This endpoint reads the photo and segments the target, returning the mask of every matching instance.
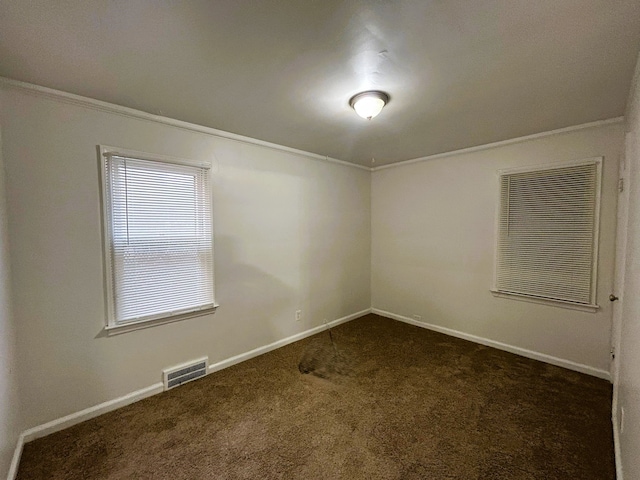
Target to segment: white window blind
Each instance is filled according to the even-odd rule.
[[[601,158],[569,166],[510,173],[504,171],[500,176],[500,195],[496,279],[496,291],[586,305],[595,305],[595,286]]]
[[[214,307],[211,189],[208,167],[137,158],[106,152],[104,156],[104,192],[107,244],[106,249],[110,304],[109,324],[115,326],[185,314]]]

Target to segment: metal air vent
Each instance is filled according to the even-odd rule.
[[[189,363],[163,370],[163,375],[164,389],[165,391],[185,383],[207,375],[208,365],[208,357],[206,357]]]

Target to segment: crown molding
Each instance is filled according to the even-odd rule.
[[[624,122],[625,117],[623,116],[586,123],[538,133],[501,141],[466,148],[412,159],[372,168],[372,172],[390,168],[398,167],[416,163],[470,153],[501,147],[555,135],[620,123]]]
[[[372,171],[369,167],[277,144],[200,125],[142,111],[86,97],[0,76],[0,87],[14,89],[29,94],[99,111],[170,126],[215,137],[263,147],[295,155],[368,171]]]
[[[285,146],[257,139],[175,119],[138,110],[98,100],[0,76],[0,87],[9,88],[33,95],[48,98],[62,102],[108,113],[170,126],[215,137],[263,147],[312,159],[318,160],[371,172],[432,160],[491,149],[555,135],[620,123],[624,122],[624,116],[616,117],[562,128],[471,147],[411,159],[371,168],[366,166]]]

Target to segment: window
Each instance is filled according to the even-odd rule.
[[[522,170],[499,171],[500,195],[497,234],[497,259],[494,291],[500,294],[516,295],[584,307],[588,310],[595,310],[597,251],[599,215],[600,184],[602,157],[563,165]]]
[[[208,165],[150,156],[133,152],[116,151],[107,147],[101,147],[103,200],[105,227],[105,253],[107,292],[107,328],[111,328],[162,319],[173,319],[181,315],[215,308],[214,296],[211,190]]]

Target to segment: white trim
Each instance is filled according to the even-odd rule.
[[[613,432],[614,448],[614,452],[616,475],[616,480],[623,480],[623,474],[622,457],[620,439],[620,432],[618,418],[617,413],[614,409],[612,416]]]
[[[140,160],[190,166],[195,167],[211,170],[211,162],[202,162],[190,159],[175,157],[159,154],[151,153],[105,145],[99,145],[100,153],[102,157],[117,157],[129,159]],[[103,163],[102,158],[100,163]]]
[[[100,111],[175,127],[181,129],[248,144],[260,146],[313,159],[355,168],[371,172],[441,158],[491,149],[559,134],[624,122],[624,116],[610,118],[514,138],[426,156],[393,163],[372,168],[358,164],[257,139],[220,130],[138,110],[98,100],[0,76],[0,86],[15,89],[32,95],[45,97],[62,102]]]
[[[112,336],[157,326],[181,321],[202,316],[215,314],[216,311],[219,305],[215,303],[213,307],[173,316],[159,318],[146,320],[129,322],[123,324],[105,325],[103,329],[107,336]],[[108,304],[107,308],[112,308],[112,306]]]
[[[332,328],[341,324],[368,314],[372,312],[371,308],[335,320],[325,325],[321,325],[302,332],[250,351],[227,359],[216,363],[209,366],[209,373],[215,372],[269,352],[308,337],[314,335],[327,329]]]
[[[104,145],[99,145],[100,199],[102,210],[102,244],[104,268],[104,279],[106,310],[106,320],[104,329],[108,335],[125,333],[143,328],[174,322],[189,318],[215,313],[218,306],[215,300],[215,276],[212,269],[212,302],[195,308],[185,309],[140,317],[121,323],[116,321],[113,262],[113,247],[114,235],[112,229],[113,213],[110,208],[107,199],[112,197],[113,193],[107,183],[107,163],[111,162],[113,157],[134,160],[141,160],[181,166],[194,171],[188,173],[199,179],[197,173],[204,170],[206,175],[203,185],[210,192],[210,212],[213,217],[213,194],[211,180],[211,164],[192,160]],[[213,218],[211,218],[211,255],[215,256],[214,243]]]
[[[490,289],[491,294],[495,297],[504,298],[526,302],[551,306],[592,313],[596,313],[600,308],[600,306],[596,304],[580,304],[568,301],[548,298],[538,297],[530,295],[497,290],[495,287]]]
[[[612,412],[617,415],[619,400],[619,385],[620,359],[624,298],[624,289],[626,273],[626,261],[628,245],[629,199],[629,194],[632,184],[628,154],[632,147],[633,136],[631,132],[625,132],[624,147],[620,160],[618,178],[622,183],[623,191],[618,193],[615,256],[614,281],[612,293],[620,298],[612,304],[612,324],[611,349],[613,356],[610,369],[612,373],[614,387],[613,391]],[[639,61],[636,73],[640,73],[640,63]]]
[[[32,95],[40,96],[66,103],[99,111],[171,126],[185,130],[205,134],[211,136],[264,147],[304,157],[364,170],[371,171],[369,167],[277,144],[204,126],[199,125],[114,104],[37,85],[19,81],[0,76],[0,86],[16,89]]]
[[[602,187],[602,177],[604,156],[597,156],[563,162],[503,169],[498,170],[496,177],[498,183],[494,224],[494,262],[493,283],[490,291],[495,297],[508,298],[559,307],[594,313],[600,308],[597,304],[597,283],[600,228],[600,218]],[[517,174],[535,172],[544,172],[552,170],[591,165],[595,166],[596,172],[596,180],[595,191],[593,240],[591,248],[592,254],[590,304],[585,304],[557,299],[540,297],[526,293],[511,292],[498,289],[497,284],[498,272],[500,228],[503,203],[501,186],[503,177]]]
[[[563,161],[546,164],[525,166],[502,169],[497,171],[498,175],[499,176],[515,174],[554,170],[589,165],[596,165],[601,169],[604,158],[603,156],[595,156],[593,157],[583,158],[566,161]]]
[[[593,376],[611,381],[610,372],[568,360],[537,352],[481,337],[440,326],[419,321],[400,315],[374,308],[372,308],[372,313],[423,328],[466,340],[512,353],[522,356]]]
[[[90,419],[136,402],[143,399],[162,392],[164,387],[161,381],[148,387],[135,391],[123,396],[68,415],[24,431],[23,434],[25,443],[29,442],[70,427]]]
[[[24,440],[24,432],[19,436],[12,460],[8,473],[7,480],[14,480],[17,476],[19,464],[23,449],[25,441]]]
[[[586,123],[538,133],[486,144],[440,153],[380,166],[370,169],[373,172],[389,168],[398,167],[421,162],[481,151],[533,140],[559,134],[567,133],[586,129],[621,123],[624,122],[624,117],[620,116],[612,118]]]
[[[596,170],[596,190],[595,194],[596,196],[594,208],[594,227],[592,247],[593,260],[592,271],[591,301],[595,304],[597,303],[597,296],[599,253],[600,255],[600,230],[601,214],[603,174],[604,162],[604,156],[592,158],[595,162]]]
[[[21,456],[23,450],[24,444],[37,439],[73,426],[90,419],[128,405],[163,391],[163,384],[160,382],[145,388],[135,391],[123,396],[68,415],[62,418],[56,419],[41,425],[25,430],[19,437],[7,478],[9,480],[14,480],[17,474]]]
[[[164,392],[164,384],[160,382],[150,386],[66,416],[26,430],[19,437],[9,472],[8,480],[13,480],[16,476],[24,444],[37,439],[70,427],[90,419],[117,409],[146,398]],[[297,341],[328,329],[371,313],[371,309],[369,308],[310,329],[270,344],[224,360],[209,366],[207,373],[212,373],[223,369]]]

